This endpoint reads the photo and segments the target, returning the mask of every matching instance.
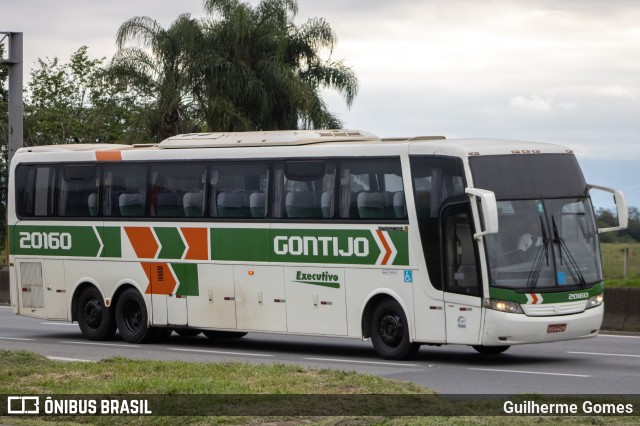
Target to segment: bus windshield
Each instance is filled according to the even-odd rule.
[[[492,286],[532,292],[566,289],[579,287],[583,288],[600,282],[602,278],[598,241],[590,200],[586,198],[563,198],[565,199],[503,200],[498,202],[499,214],[499,233],[487,236],[486,243],[489,260],[490,276]]]
[[[530,292],[583,288],[600,282],[602,278],[597,232],[591,203],[587,191],[587,186],[576,159],[572,154],[529,154],[531,155],[489,156],[470,158],[475,187],[494,191],[498,201],[499,219],[499,232],[486,238],[491,286],[507,288]]]

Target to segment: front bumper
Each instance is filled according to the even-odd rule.
[[[569,315],[543,316],[535,317],[518,314],[506,313],[488,309],[485,312],[484,330],[481,339],[481,344],[487,346],[514,345],[519,344],[538,343],[578,339],[593,337],[597,336],[602,323],[604,312],[604,303],[594,308],[588,309],[583,312]],[[566,325],[565,330],[560,332],[549,332],[549,325]]]

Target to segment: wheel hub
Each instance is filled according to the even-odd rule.
[[[85,321],[88,326],[92,328],[98,328],[102,320],[102,307],[100,303],[96,300],[90,300],[85,304],[83,312]]]
[[[388,346],[393,347],[397,346],[400,342],[402,338],[403,334],[403,326],[401,318],[395,314],[386,314],[382,319],[380,323],[380,331],[379,329],[381,340]]]

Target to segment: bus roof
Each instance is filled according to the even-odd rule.
[[[159,143],[157,147],[170,149],[181,148],[237,147],[246,146],[268,146],[301,145],[329,142],[369,142],[382,141],[379,137],[370,133],[357,130],[342,130],[299,130],[252,132],[218,133],[195,133],[173,136]]]
[[[446,139],[442,136],[426,136],[381,138],[373,134],[358,130],[298,130],[255,132],[195,133],[174,136],[156,144],[137,144],[132,145],[114,144],[67,144],[19,148],[18,153],[26,153],[103,152],[108,156],[109,151],[128,151],[132,154],[141,150],[160,151],[168,149],[186,149],[197,150],[203,148],[276,147],[311,145],[318,147],[325,144],[329,144],[340,150],[353,148],[359,150],[361,146],[372,144],[381,149],[385,146],[391,146],[405,144],[409,145],[409,153],[428,155],[454,155],[463,157],[481,155],[558,153],[573,153],[566,146],[537,142],[488,139]]]

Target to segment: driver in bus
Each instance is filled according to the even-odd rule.
[[[531,249],[542,245],[543,241],[542,237],[539,234],[539,227],[536,218],[530,218],[527,222],[527,230],[519,238],[516,245],[519,260],[524,261],[532,257],[536,250],[531,250]]]

